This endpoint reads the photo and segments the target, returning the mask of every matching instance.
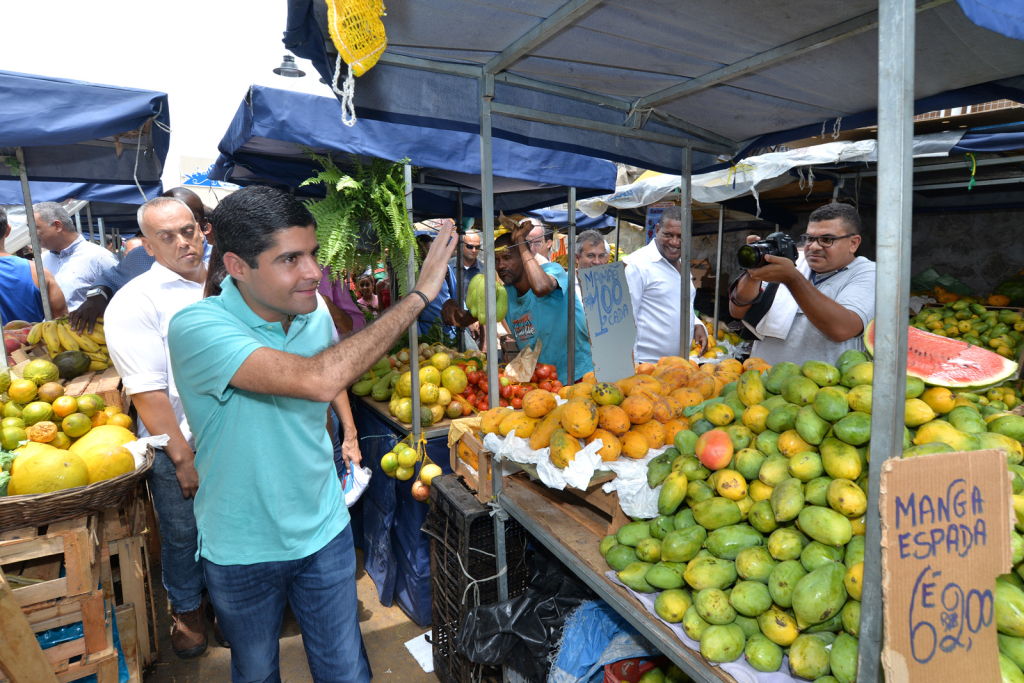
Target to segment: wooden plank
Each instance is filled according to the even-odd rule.
[[[34,538],[38,537],[38,529],[35,527],[25,527],[23,528],[13,529],[0,533],[0,543],[7,541]]]
[[[142,679],[140,660],[138,654],[136,613],[133,605],[120,605],[114,610],[122,652],[123,652],[129,675],[129,683],[141,683]]]
[[[82,618],[84,638],[87,652],[92,653],[100,652],[105,649],[107,642],[106,633],[107,629],[105,607],[102,592],[97,591],[91,599],[82,603]]]
[[[47,536],[58,534],[64,538],[64,565],[67,582],[68,596],[93,591],[98,583],[97,566],[99,560],[100,540],[102,529],[98,515],[91,515],[85,518],[51,524],[47,529]]]
[[[0,543],[0,564],[8,564],[55,555],[63,555],[65,548],[65,542],[63,536],[52,536],[54,537],[31,538],[20,540]]]
[[[44,649],[43,653],[51,665],[57,664],[70,658],[85,655],[86,651],[84,638],[79,638],[74,640],[64,642],[49,648]]]
[[[67,596],[68,594],[66,577],[62,577],[55,580],[23,587],[16,590],[13,593],[16,600],[20,606],[24,607],[39,603],[51,601]]]
[[[119,559],[123,599],[125,604],[130,604],[134,606],[139,623],[137,629],[138,646],[141,652],[148,653],[150,646],[148,626],[143,557],[144,537],[135,536],[117,540],[116,545]]]
[[[61,566],[61,558],[37,558],[25,562],[20,575],[22,578],[43,581],[49,581],[59,578]]]
[[[50,665],[39,646],[33,631],[2,574],[0,572],[0,640],[4,645],[0,650],[0,668],[12,683],[51,683],[57,680]]]

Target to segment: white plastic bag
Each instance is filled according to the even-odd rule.
[[[370,469],[354,465],[350,465],[342,481],[343,490],[346,506],[350,508],[357,502],[369,484],[372,473]]]

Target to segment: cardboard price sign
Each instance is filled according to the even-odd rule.
[[[995,577],[1011,570],[1011,490],[1004,452],[991,450],[964,453],[948,453],[885,461],[881,478],[882,556],[885,633],[882,661],[888,683],[973,680],[1000,681],[994,599]]]
[[[594,366],[595,377],[601,382],[611,382],[634,375],[633,350],[636,338],[636,330],[628,285],[624,274],[625,263],[620,261],[577,271],[581,286],[581,295],[591,343],[591,354]]]

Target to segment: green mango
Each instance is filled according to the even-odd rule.
[[[844,549],[841,547],[827,546],[817,541],[813,541],[806,546],[801,554],[800,559],[801,564],[807,572],[813,571],[827,562],[837,562],[842,563],[844,558]]]
[[[684,573],[684,578],[693,590],[699,591],[708,588],[716,588],[723,589],[733,584],[737,577],[735,565],[733,561],[716,558],[709,556],[698,556],[689,562]]]
[[[616,534],[616,538],[620,544],[635,548],[641,539],[651,538],[649,522],[645,521],[639,521],[627,524],[620,528]]]
[[[782,648],[760,633],[756,633],[747,640],[744,652],[746,661],[757,671],[768,673],[777,671],[781,668],[783,657]]]
[[[719,395],[723,397],[722,403],[729,406],[734,411],[734,420],[739,422],[746,407],[739,398],[735,391],[731,393],[725,394],[723,388],[723,393]]]
[[[872,387],[869,383],[851,388],[846,395],[850,409],[867,414],[871,415],[872,395]]]
[[[997,581],[1004,581],[1011,584],[1019,589],[1024,590],[1024,579],[1015,573],[1001,574],[997,577]]]
[[[831,632],[838,633],[842,630],[842,623],[841,612],[837,612],[832,618],[820,624],[810,625],[797,618],[798,627],[805,632],[810,634]]]
[[[748,512],[747,521],[757,530],[763,534],[769,534],[779,527],[770,504],[770,500],[762,500],[755,503]]]
[[[789,460],[786,456],[779,454],[775,454],[766,458],[759,471],[758,478],[762,483],[773,488],[785,480],[791,477],[789,470]]]
[[[704,528],[695,524],[669,533],[663,540],[661,550],[663,560],[673,562],[688,562],[694,558],[702,547],[708,534]]]
[[[820,455],[814,452],[801,452],[794,455],[790,460],[788,470],[791,476],[803,482],[808,482],[820,476],[824,473],[824,469]]]
[[[837,634],[833,632],[829,631],[816,631],[812,633],[810,631],[809,633],[823,642],[827,645],[831,645],[835,642]]]
[[[687,495],[688,489],[688,483],[686,475],[679,472],[671,472],[662,484],[658,500],[658,510],[660,515],[673,515],[677,510]]]
[[[998,634],[998,647],[1000,652],[1014,663],[1019,668],[1024,668],[1024,638]]]
[[[999,632],[1009,636],[1024,637],[1024,591],[1004,581],[996,581],[995,588],[995,610],[996,622]]]
[[[1018,495],[1024,492],[1024,477],[1018,472],[1011,469],[1009,472],[1011,479],[1012,491],[1013,495]]]
[[[848,597],[844,582],[846,571],[844,565],[837,562],[828,562],[799,580],[792,594],[792,607],[799,622],[809,625],[821,624],[828,621],[840,613]]]
[[[802,482],[795,478],[789,478],[774,487],[769,500],[776,522],[787,522],[795,519],[805,504],[804,494]]]
[[[692,506],[695,521],[701,526],[710,531],[739,523],[742,518],[742,513],[736,502],[722,497],[714,497],[699,502]]]
[[[735,619],[737,612],[730,603],[730,598],[725,592],[717,588],[708,588],[698,591],[693,597],[695,606],[698,614],[703,620],[712,625],[722,625],[732,623]]]
[[[735,560],[741,551],[747,548],[763,545],[764,539],[761,533],[749,525],[743,524],[737,524],[716,529],[707,536],[705,546],[713,556],[723,559]]]
[[[791,672],[797,676],[813,680],[829,674],[830,670],[829,657],[829,652],[824,642],[810,635],[800,635],[791,644],[789,652],[789,663]]]
[[[763,382],[760,373],[755,370],[743,372],[737,386],[737,393],[744,406],[750,406],[758,404],[766,399],[767,393]]]
[[[685,455],[694,455],[695,451],[695,446],[698,439],[699,435],[688,429],[683,429],[676,433],[673,444],[680,454]]]
[[[934,442],[910,447],[902,452],[902,458],[908,458],[939,453],[946,453],[955,451],[954,447],[941,442]]]
[[[957,406],[946,415],[946,420],[954,427],[962,432],[967,433],[981,434],[988,431],[988,427],[980,414],[972,408],[965,406]]]
[[[764,383],[765,389],[772,394],[780,394],[782,384],[788,377],[800,374],[801,370],[799,365],[787,361],[783,361],[773,366]]]
[[[737,614],[737,615],[733,623],[739,626],[744,632],[744,636],[748,639],[756,634],[760,635],[760,629],[756,619]]]
[[[797,560],[809,541],[802,532],[791,526],[777,528],[769,537],[767,546],[773,558],[779,561]]]
[[[729,435],[734,451],[739,451],[750,446],[755,437],[752,431],[742,424],[732,423],[722,429]]]
[[[693,603],[691,596],[687,591],[679,588],[675,588],[662,591],[655,601],[655,611],[660,618],[670,623],[679,623],[683,621],[684,616]]]
[[[661,542],[655,538],[647,538],[639,541],[635,549],[635,552],[640,561],[650,563],[657,563],[661,558]]]
[[[802,375],[793,375],[785,380],[782,385],[781,395],[791,404],[801,406],[812,404],[819,387],[813,380]]]
[[[691,604],[684,614],[682,625],[684,632],[693,640],[699,641],[703,633],[710,625],[699,616],[695,606]]]
[[[700,639],[700,651],[702,656],[710,662],[719,663],[732,662],[744,654],[745,636],[741,627],[734,624],[726,625],[712,625],[705,630]]]
[[[849,599],[841,611],[841,619],[844,631],[856,637],[859,637],[859,632],[861,605],[860,601]]]
[[[841,374],[836,367],[825,362],[813,360],[807,360],[801,367],[801,374],[810,379],[819,387],[833,386],[839,384]]]
[[[603,538],[599,547],[600,552],[603,557],[607,557],[608,553],[614,546],[619,545],[615,535],[608,535]]]
[[[774,409],[788,403],[781,395],[771,395],[759,404],[761,406],[767,409],[769,412]]]
[[[656,592],[656,589],[647,582],[645,578],[646,574],[654,565],[647,562],[638,561],[630,564],[622,570],[617,573],[619,580],[625,585],[636,592],[649,593]]]
[[[683,586],[683,574],[685,570],[685,565],[680,563],[668,562],[663,561],[656,564],[649,570],[645,576],[645,580],[652,586],[658,589],[664,590],[671,589],[678,589]]]
[[[755,448],[745,448],[735,453],[731,467],[741,474],[746,480],[750,481],[758,478],[760,468],[766,458],[767,457]]]
[[[831,427],[830,423],[820,417],[812,405],[803,406],[798,412],[795,422],[795,429],[802,439],[808,443],[815,446],[819,445],[825,437]]]
[[[1010,658],[1000,653],[999,660],[1001,679],[1002,683],[1024,683],[1024,672],[1021,671]]]
[[[847,370],[859,363],[865,362],[869,360],[868,356],[864,352],[854,349],[848,349],[840,355],[836,362],[836,367],[839,371],[841,375],[845,374]]]
[[[692,508],[697,504],[715,497],[715,491],[705,481],[692,481],[688,483],[685,499],[686,505]]]
[[[830,508],[812,506],[803,508],[798,517],[798,524],[802,532],[812,539],[831,546],[842,546],[848,543],[852,537],[852,526],[850,520]]]
[[[664,673],[661,668],[656,667],[643,673],[639,678],[638,683],[666,683],[666,678]]]
[[[377,401],[383,402],[388,400],[391,395],[391,386],[390,382],[392,377],[401,374],[394,371],[388,372],[374,383],[371,392],[372,398]]]
[[[738,581],[734,586],[729,596],[730,603],[738,614],[751,618],[755,618],[769,609],[772,604],[772,598],[766,584],[756,581]]]
[[[995,419],[988,424],[988,431],[997,433],[1020,441],[1024,441],[1024,417],[1013,415],[1005,415]]]
[[[692,510],[688,508],[684,508],[677,512],[673,518],[674,530],[681,530],[695,525],[697,523],[694,520]]]
[[[693,455],[680,455],[673,463],[673,470],[686,475],[688,482],[707,480],[711,472]]]
[[[633,548],[626,545],[618,544],[610,548],[605,558],[610,567],[616,571],[621,571],[631,564],[639,560]]]
[[[787,609],[792,606],[792,594],[797,584],[807,573],[799,562],[792,560],[787,560],[777,565],[769,578],[767,586],[772,600],[780,607]]]
[[[800,407],[791,403],[787,403],[770,411],[765,420],[765,425],[769,431],[775,432],[780,434],[785,431],[795,428],[796,420]]]
[[[674,517],[670,516],[659,515],[659,516],[651,520],[649,524],[651,536],[660,541],[664,539],[666,535],[675,529],[674,524]]]
[[[772,430],[766,430],[758,435],[755,440],[755,448],[766,456],[780,454],[777,444],[780,434]]]
[[[873,363],[869,361],[865,361],[851,366],[841,377],[840,384],[851,389],[857,386],[864,385],[871,385],[873,378]]]
[[[923,380],[917,377],[908,375],[906,378],[905,393],[905,398],[909,399],[913,398],[917,398],[921,396],[925,390],[925,384]]]
[[[854,446],[862,446],[870,441],[871,425],[871,418],[869,414],[854,411],[848,414],[833,425],[834,435],[840,440]]]
[[[746,581],[755,581],[767,584],[769,577],[778,563],[772,558],[770,552],[763,546],[759,545],[746,548],[735,557],[735,564],[738,576]]]
[[[811,480],[804,485],[804,497],[806,505],[827,506],[827,489],[832,480],[830,476],[822,476]]]
[[[701,418],[692,423],[689,430],[698,437],[715,428],[715,425],[706,419]]]
[[[817,416],[829,423],[837,421],[846,415],[850,411],[847,395],[837,388],[832,386],[820,389],[816,394],[812,406]],[[808,439],[801,434],[802,438]]]
[[[653,489],[662,484],[672,471],[672,465],[674,458],[669,457],[666,452],[654,458],[648,463],[647,470],[647,479],[649,487]]]

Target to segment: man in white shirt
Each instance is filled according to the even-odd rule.
[[[208,642],[202,614],[203,577],[201,564],[197,560],[197,530],[192,500],[200,482],[194,464],[194,442],[171,371],[167,334],[170,319],[183,308],[202,299],[207,270],[203,258],[205,237],[190,208],[177,198],[161,197],[149,201],[139,209],[138,218],[146,251],[157,260],[150,270],[132,280],[131,286],[118,290],[105,310],[104,328],[113,362],[140,415],[139,436],[168,434],[170,442],[160,451],[149,475],[149,485],[159,517],[162,577],[172,609],[172,648],[183,659],[204,653]]]
[[[40,245],[46,250],[42,255],[43,265],[54,277],[65,297],[69,311],[74,311],[85,301],[87,293],[95,279],[107,268],[117,265],[117,259],[107,250],[86,240],[76,232],[75,225],[64,207],[55,202],[45,202],[34,205],[34,218]]]
[[[624,258],[626,264],[625,273],[630,292],[637,333],[633,359],[638,363],[653,363],[663,356],[680,356],[681,265],[681,234],[682,216],[680,207],[669,207],[662,215],[657,227],[654,241]],[[705,326],[698,321],[693,305],[696,291],[690,276],[691,321],[694,339],[700,344],[702,352],[707,349],[708,341]]]
[[[576,254],[576,266],[579,270],[609,263],[609,251],[603,236],[595,230],[586,230],[577,235],[575,248]]]

